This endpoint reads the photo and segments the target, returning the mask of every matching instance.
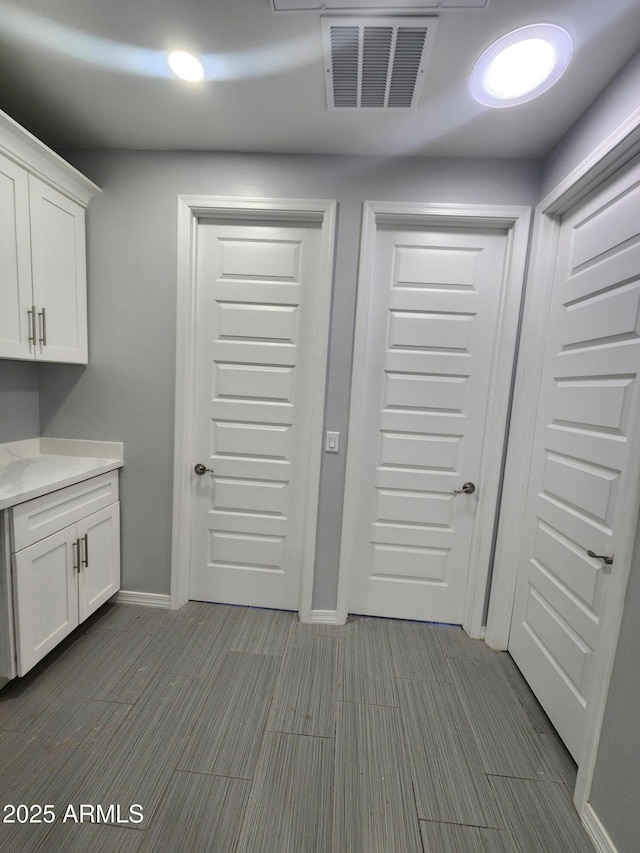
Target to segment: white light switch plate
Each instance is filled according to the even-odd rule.
[[[327,431],[326,435],[325,450],[326,452],[339,453],[339,432]]]

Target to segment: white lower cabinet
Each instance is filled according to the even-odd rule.
[[[72,555],[75,544],[76,527],[65,529],[13,555],[13,567],[15,582],[15,609],[18,674],[23,675],[73,630],[79,624],[78,605],[78,581]]]
[[[11,532],[17,674],[22,676],[120,588],[120,535],[117,472],[110,472],[14,507]]]
[[[79,622],[83,621],[117,592],[120,587],[120,560],[119,549],[120,537],[119,514],[120,504],[117,502],[78,523],[80,567],[78,573],[78,602]]]

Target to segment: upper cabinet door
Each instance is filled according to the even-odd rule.
[[[35,350],[29,339],[32,334],[32,292],[29,223],[29,197],[27,173],[19,166],[8,159],[0,158],[0,306],[0,357],[23,359],[33,359]]]
[[[29,181],[33,299],[35,314],[36,358],[43,361],[79,363],[88,363],[87,330],[85,222],[83,207],[30,174]]]

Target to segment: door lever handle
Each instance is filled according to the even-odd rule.
[[[475,484],[471,482],[467,482],[463,484],[462,489],[453,490],[453,494],[459,494],[463,493],[468,494],[472,494],[475,492],[476,488]]]
[[[194,466],[194,470],[197,475],[203,475],[207,472],[214,474],[213,469],[207,467],[202,463],[198,463]]]
[[[614,555],[610,556],[604,555],[599,555],[595,553],[591,550],[588,550],[587,553],[590,557],[603,560],[606,565],[612,565],[614,560]]]

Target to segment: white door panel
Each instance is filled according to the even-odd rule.
[[[195,446],[198,459],[215,472],[193,477],[196,494],[192,536],[191,599],[270,607],[298,609],[309,448],[311,376],[315,313],[318,303],[317,271],[320,267],[321,228],[287,225],[202,222],[198,230],[198,295]]]
[[[634,503],[637,484],[630,460],[632,427],[640,415],[637,375],[640,357],[640,170],[637,165],[632,172],[615,179],[572,212],[562,222],[537,411],[537,419],[509,649],[575,759],[580,763],[587,710],[593,694],[595,663],[603,641],[603,620],[615,567],[586,553],[613,556],[621,536],[627,535],[626,507]]]
[[[462,623],[478,493],[453,495],[467,480],[478,484],[492,368],[493,350],[504,282],[506,233],[499,230],[425,227],[410,229],[379,227],[376,233],[366,335],[362,435],[349,437],[357,446],[357,469],[352,486],[354,505],[358,507],[356,529],[351,537],[349,611],[376,615]]]

